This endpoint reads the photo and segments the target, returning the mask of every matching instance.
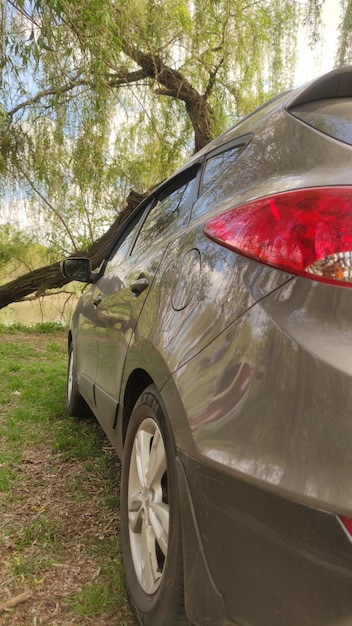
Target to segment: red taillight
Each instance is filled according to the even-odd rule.
[[[344,516],[340,516],[341,521],[348,532],[352,537],[352,519],[348,517]]]
[[[235,251],[285,271],[323,281],[352,286],[352,187],[331,187],[327,188],[313,188],[290,191],[259,199],[234,208],[207,221],[204,227],[205,234],[215,241]]]

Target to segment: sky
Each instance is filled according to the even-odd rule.
[[[299,41],[299,52],[295,80],[295,86],[298,86],[331,70],[334,69],[335,54],[337,45],[338,35],[338,27],[340,20],[340,4],[338,0],[325,0],[322,16],[323,25],[322,34],[322,40],[312,52],[308,46],[308,35],[301,30]]]

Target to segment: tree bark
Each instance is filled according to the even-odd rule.
[[[14,302],[21,301],[34,292],[38,298],[48,290],[60,288],[70,282],[62,273],[60,267],[60,261],[56,263],[36,269],[25,274],[0,287],[0,309],[5,307]],[[88,250],[82,250],[76,253],[75,256],[83,256],[91,259],[92,267],[93,270],[99,266],[105,257],[107,251],[123,223],[131,213],[146,196],[132,191],[127,199],[127,203],[111,226],[104,234],[101,238],[94,242]]]
[[[152,78],[158,82],[161,88],[156,90],[156,93],[178,99],[184,102],[194,130],[195,144],[194,152],[196,152],[205,146],[214,138],[213,125],[213,111],[207,101],[208,93],[204,95],[200,94],[181,73],[165,65],[162,61],[159,56],[148,53],[141,52],[132,46],[126,44],[124,49],[127,55],[135,61],[141,68],[144,73],[145,78]]]

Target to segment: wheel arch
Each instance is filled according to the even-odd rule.
[[[132,342],[126,356],[120,390],[119,406],[116,435],[116,448],[120,457],[122,458],[127,430],[132,411],[139,397],[148,386],[154,384],[160,393],[171,375],[164,353],[142,334]]]
[[[130,417],[134,406],[138,398],[149,385],[154,384],[160,394],[176,448],[180,448],[186,451],[196,453],[195,447],[192,436],[189,430],[187,416],[181,398],[179,389],[169,368],[167,357],[164,351],[159,349],[144,338],[144,340],[136,341],[131,347],[126,358],[120,394],[115,443],[118,454],[122,458],[126,434]]]
[[[142,368],[137,368],[131,372],[127,381],[124,391],[122,419],[121,429],[122,443],[122,447],[124,447],[127,430],[132,411],[139,397],[148,386],[155,383],[154,382],[150,375]]]

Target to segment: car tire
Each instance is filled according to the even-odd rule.
[[[80,394],[77,387],[73,347],[71,342],[69,349],[69,353],[67,373],[66,396],[66,404],[69,415],[79,417],[87,417],[92,415],[91,411],[83,398]]]
[[[155,386],[151,385],[140,396],[133,410],[128,427],[124,451],[121,484],[121,529],[123,561],[127,588],[135,612],[140,623],[146,626],[156,626],[189,624],[184,609],[183,565],[181,531],[180,508],[175,458],[175,447],[160,396]]]

